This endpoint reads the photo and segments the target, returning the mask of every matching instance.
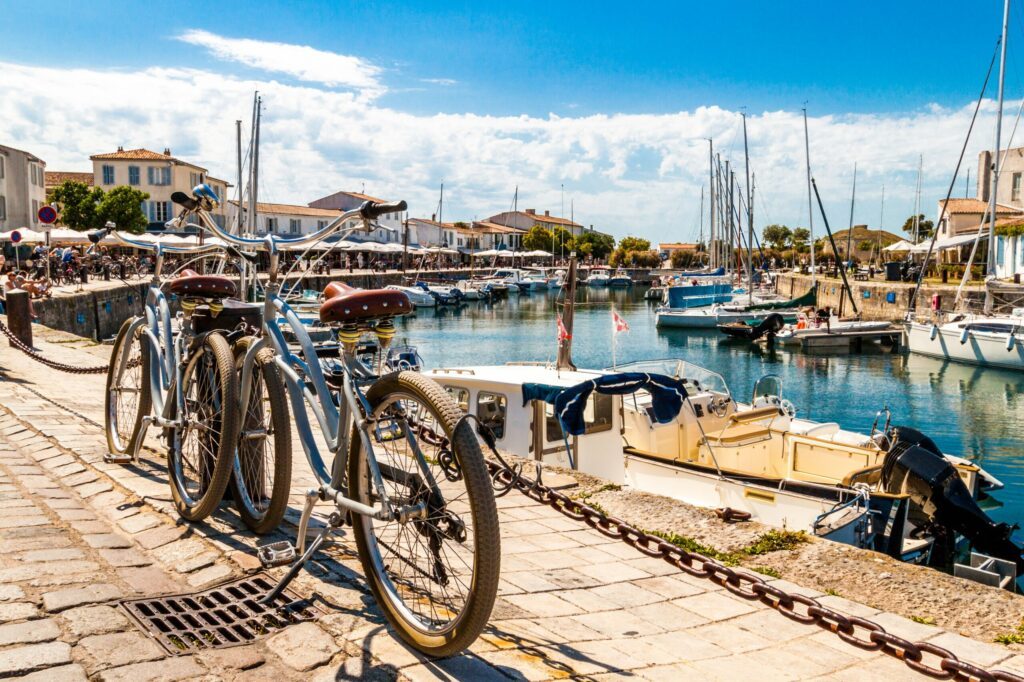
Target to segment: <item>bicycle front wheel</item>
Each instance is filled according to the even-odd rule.
[[[213,512],[223,497],[231,475],[239,431],[238,385],[233,356],[228,342],[219,334],[210,334],[203,339],[188,359],[182,378],[181,386],[173,386],[168,399],[168,415],[177,425],[169,429],[168,469],[173,499],[180,515],[188,521],[200,521]],[[182,393],[183,408],[178,412],[178,390]]]
[[[250,530],[261,535],[274,530],[280,523],[286,511],[291,479],[291,437],[287,399],[283,382],[273,360],[273,351],[267,347],[257,353],[249,381],[248,405],[241,406],[241,423],[237,453],[234,462],[232,482],[233,499],[243,521]],[[241,381],[241,371],[246,353],[256,339],[252,337],[243,337],[234,344],[236,368]]]
[[[487,623],[495,600],[500,570],[500,536],[495,499],[479,442],[470,424],[459,421],[463,414],[452,398],[432,380],[412,371],[401,371],[381,377],[367,392],[374,425],[369,437],[388,497],[397,508],[422,505],[423,513],[412,518],[382,521],[364,515],[351,515],[360,560],[370,586],[385,615],[404,641],[429,656],[442,657],[458,653],[473,643]],[[357,431],[353,433],[349,465],[349,493],[352,498],[369,506],[380,502],[370,476],[367,454]]]
[[[138,330],[129,337],[129,329],[136,319],[130,317],[122,325],[115,339],[107,374],[105,397],[105,429],[108,448],[111,454],[122,456],[134,452],[142,432],[143,418],[150,413],[152,402],[150,379],[150,348],[147,339]],[[127,362],[122,365],[122,359],[127,352]]]

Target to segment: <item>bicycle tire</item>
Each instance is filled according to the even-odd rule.
[[[434,381],[415,372],[401,371],[383,376],[371,386],[366,395],[374,415],[391,401],[405,396],[414,398],[431,412],[431,417],[441,426],[454,449],[465,485],[473,525],[472,572],[464,607],[444,628],[428,629],[408,618],[409,606],[399,598],[380,556],[379,543],[373,531],[374,518],[352,513],[352,522],[359,558],[371,590],[389,622],[403,641],[430,657],[450,656],[466,649],[474,642],[487,624],[496,598],[500,569],[500,532],[494,495],[479,442],[469,422],[460,421],[463,413],[451,397]],[[376,495],[368,484],[366,454],[358,435],[354,430],[350,452],[348,478],[350,497],[368,505]],[[394,565],[403,566],[402,560]]]
[[[222,499],[230,479],[237,444],[239,424],[238,385],[231,347],[222,335],[216,333],[205,336],[188,358],[182,379],[187,405],[195,403],[195,413],[177,415],[177,395],[179,388],[174,382],[169,393],[166,412],[172,420],[183,419],[186,423],[184,428],[168,427],[168,477],[174,502],[180,516],[193,522],[202,520],[214,511]],[[185,453],[187,439],[201,430],[207,435],[195,439],[195,452]],[[198,383],[192,383],[197,371],[205,372],[206,391],[199,393]],[[186,478],[186,463],[190,471],[197,472],[199,480],[193,485]],[[192,386],[197,386],[197,395],[191,396]]]
[[[291,480],[292,460],[290,422],[286,392],[281,376],[273,360],[273,350],[266,348],[257,353],[250,379],[250,393],[248,406],[240,406],[240,428],[238,446],[233,464],[231,482],[232,498],[242,520],[251,531],[259,535],[269,533],[279,526],[287,509]],[[234,343],[235,365],[240,382],[243,361],[250,346],[258,340],[247,335]],[[256,480],[265,491],[264,471],[273,469],[273,479],[270,485],[270,496],[260,495],[265,501],[257,502],[252,495]],[[262,453],[250,452],[255,449],[255,441],[260,437],[259,430],[263,430],[262,444],[271,444],[273,463],[268,468],[266,448],[261,446]],[[239,383],[239,397],[243,391]],[[265,418],[269,410],[269,423]]]
[[[150,347],[145,337],[138,335],[133,339],[127,338],[129,328],[137,318],[128,318],[122,325],[115,339],[105,385],[105,431],[109,453],[122,456],[136,451],[137,442],[142,436],[143,419],[150,414],[152,407],[152,400],[150,378]],[[121,386],[120,381],[115,382],[115,375],[120,365],[119,359],[126,343],[138,344],[138,367],[127,367],[125,371],[139,373],[138,388],[138,398],[133,409],[127,404],[124,411],[120,410],[121,402],[121,390],[114,388]],[[130,363],[136,359],[129,350],[129,358]]]

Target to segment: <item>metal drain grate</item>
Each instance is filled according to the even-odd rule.
[[[307,600],[301,600],[289,590],[285,590],[272,605],[263,606],[257,602],[277,584],[265,574],[261,573],[215,587],[201,592],[121,601],[120,606],[136,624],[152,637],[172,655],[191,654],[201,650],[224,648],[246,644],[279,631],[292,624],[314,620],[321,612]]]

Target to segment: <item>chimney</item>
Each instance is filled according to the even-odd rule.
[[[977,199],[985,202],[989,201],[989,195],[993,170],[992,166],[993,156],[990,151],[984,151],[979,156],[978,180]]]
[[[165,156],[169,156],[171,155],[171,151],[169,147],[165,147],[163,153]]]
[[[123,152],[124,150],[123,145],[119,145],[117,148],[118,153],[119,152]]]
[[[545,217],[550,217],[550,210],[545,210],[544,213]]]
[[[436,222],[436,212],[435,214],[431,214],[431,220],[432,222]]]
[[[525,213],[530,215],[534,215],[536,214],[536,210],[531,208],[527,208],[526,210],[525,208]]]

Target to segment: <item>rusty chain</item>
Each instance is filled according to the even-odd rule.
[[[487,459],[487,465],[498,497],[514,489],[530,498],[554,509],[568,517],[582,522],[608,537],[619,539],[648,556],[662,559],[692,576],[709,579],[742,598],[763,603],[795,621],[815,625],[835,634],[845,642],[866,650],[881,651],[902,661],[916,672],[939,679],[976,680],[980,682],[1024,682],[1024,677],[1002,670],[989,670],[961,660],[952,652],[929,642],[914,642],[886,631],[881,625],[867,619],[847,614],[824,605],[814,598],[787,591],[769,583],[759,575],[730,567],[716,560],[682,548],[549,487],[538,481],[521,476],[521,466],[511,467],[492,446],[495,459]]]

